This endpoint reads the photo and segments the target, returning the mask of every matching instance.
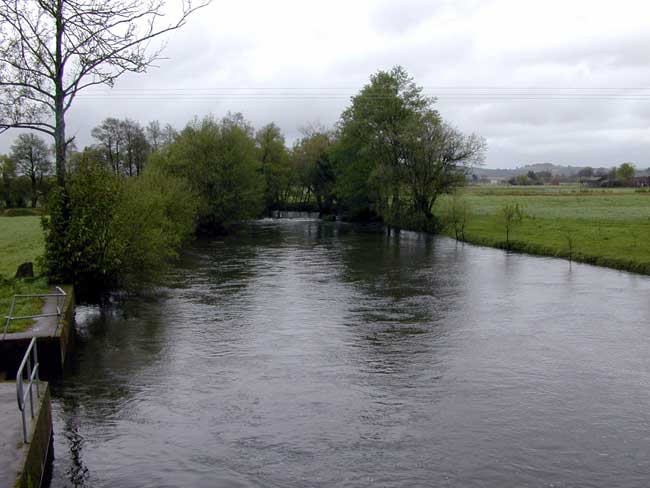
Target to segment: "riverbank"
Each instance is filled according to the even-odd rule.
[[[650,273],[650,194],[637,192],[631,189],[601,189],[580,191],[576,186],[560,187],[469,187],[458,196],[467,206],[467,218],[461,240],[474,244],[539,255],[558,257],[616,269],[645,274]],[[521,222],[514,225],[507,241],[504,220],[500,214],[504,205],[517,203],[523,211],[524,216]],[[453,227],[449,227],[443,232],[452,237],[457,237]],[[440,203],[442,207],[445,203],[444,198]]]

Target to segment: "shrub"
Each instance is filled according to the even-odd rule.
[[[523,221],[524,215],[523,207],[520,206],[519,203],[514,202],[505,204],[500,210],[497,217],[500,219],[505,231],[506,237],[505,243],[507,248],[510,248],[510,235],[515,227]]]
[[[465,231],[471,212],[470,206],[466,200],[456,195],[445,200],[441,210],[441,221],[443,226],[448,229],[453,231],[456,239],[464,241],[465,239]]]
[[[175,256],[180,245],[192,232],[195,212],[194,200],[183,181],[154,171],[145,173],[142,177],[130,180],[117,176],[100,163],[86,160],[81,162],[77,170],[70,178],[66,191],[57,188],[51,196],[49,207],[50,215],[42,220],[46,236],[46,246],[43,267],[52,281],[73,283],[81,294],[92,295],[119,287],[131,288],[154,281],[164,269],[169,260]]]

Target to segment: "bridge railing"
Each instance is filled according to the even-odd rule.
[[[16,375],[16,382],[18,409],[20,410],[22,419],[23,441],[28,444],[27,416],[26,405],[29,399],[30,419],[34,419],[35,415],[34,402],[34,384],[36,392],[36,400],[40,399],[39,376],[39,366],[36,337],[34,337],[30,342]]]
[[[65,300],[67,295],[65,291],[57,285],[56,287],[56,293],[46,294],[18,294],[13,297],[8,315],[7,315],[2,337],[3,340],[7,333],[9,327],[12,321],[34,319],[44,317],[60,317],[62,313]],[[50,298],[55,296],[56,300],[56,313],[41,314],[21,316],[13,316],[14,311],[17,300],[31,298]]]

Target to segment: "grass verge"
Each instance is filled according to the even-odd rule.
[[[14,294],[39,294],[48,293],[50,288],[45,278],[38,278],[27,280],[0,280],[0,334],[4,329],[7,315],[8,315]],[[17,300],[13,313],[14,316],[35,315],[41,313],[44,305],[44,300],[39,298],[26,298]],[[8,329],[9,333],[26,331],[34,322],[33,320],[23,320],[21,321],[12,321]]]

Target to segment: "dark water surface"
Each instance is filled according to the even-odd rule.
[[[458,245],[452,240],[408,233],[396,236],[348,225],[296,219],[258,222],[236,238],[196,243],[158,298],[122,299],[109,309],[82,308],[77,312],[80,343],[64,379],[54,387],[55,457],[52,487],[418,487],[422,486],[499,487],[650,487],[650,278],[556,260],[504,253],[498,250]]]

